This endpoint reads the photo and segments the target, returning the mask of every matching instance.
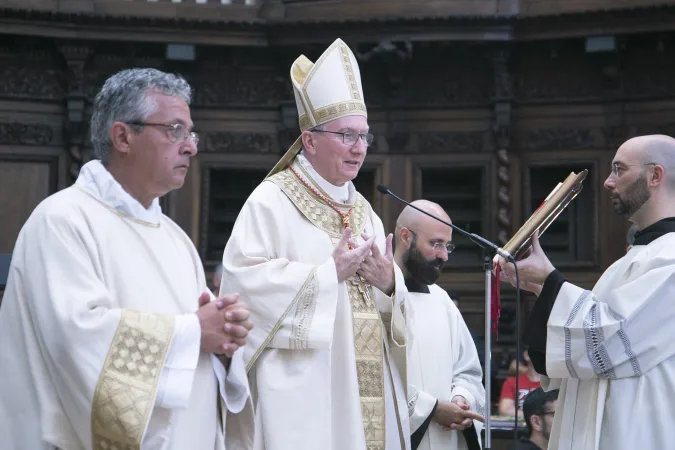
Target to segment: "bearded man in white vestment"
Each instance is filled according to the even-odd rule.
[[[394,260],[403,272],[407,288],[406,309],[412,313],[407,322],[408,334],[411,338],[408,347],[408,382],[411,399],[409,404],[412,436],[411,441],[412,449],[435,450],[480,449],[480,434],[485,395],[482,383],[482,371],[474,341],[458,309],[445,290],[435,284],[454,246],[452,242],[452,228],[412,208],[407,206],[397,220],[395,234],[396,242]],[[439,205],[425,200],[417,200],[411,204],[450,223],[448,215]]]
[[[94,101],[91,124],[91,136],[96,159],[84,165],[75,184],[47,198],[36,208],[20,232],[15,247],[0,316],[0,448],[11,450],[83,450],[88,449],[217,450],[248,449],[253,441],[253,414],[241,349],[252,326],[246,306],[233,294],[214,299],[207,287],[202,265],[191,239],[161,211],[158,198],[182,186],[197,145],[189,108],[191,89],[184,79],[152,69],[131,69],[109,77]]]
[[[525,329],[523,340],[529,347],[530,359],[542,376],[542,386],[547,389],[561,388],[548,449],[565,450],[665,449],[673,447],[675,407],[675,309],[672,302],[675,297],[675,140],[667,136],[655,135],[632,138],[619,147],[612,163],[612,171],[603,186],[609,190],[615,211],[637,225],[634,243],[626,255],[609,267],[590,291],[571,284],[551,264],[535,237],[531,256],[518,263],[521,286],[539,295]],[[508,279],[514,284],[514,269],[501,260]]]
[[[351,182],[357,175],[374,136],[370,135],[357,60],[345,43],[337,39],[314,64],[303,55],[292,64],[291,73],[302,134],[244,204],[224,251],[222,287],[239,292],[250,308],[255,327],[249,335],[244,354],[256,410],[256,449],[279,450],[391,450],[410,449],[405,377],[405,322],[402,307],[406,291],[401,272],[393,265],[392,235],[385,236],[382,222]]]

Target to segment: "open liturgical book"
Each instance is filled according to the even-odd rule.
[[[540,237],[550,225],[579,193],[584,188],[582,184],[589,170],[584,170],[577,174],[573,172],[561,183],[556,186],[537,209],[523,225],[502,248],[508,252],[518,261],[528,256],[531,250],[531,239],[536,231]],[[495,255],[495,281],[492,285],[492,332],[497,336],[497,328],[500,311],[500,268],[497,257]]]

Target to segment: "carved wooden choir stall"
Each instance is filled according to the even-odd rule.
[[[503,244],[568,172],[589,169],[582,192],[549,229],[541,242],[553,261],[575,283],[589,287],[625,250],[626,223],[614,215],[604,185],[616,147],[631,136],[649,133],[675,134],[675,1],[459,0],[394,1],[224,0],[117,0],[0,0],[0,253],[10,253],[22,224],[41,199],[73,183],[82,164],[91,157],[87,128],[92,98],[108,76],[127,67],[151,67],[182,73],[194,87],[193,119],[202,137],[185,186],[162,200],[163,209],[193,238],[209,271],[218,263],[242,203],[299,133],[289,74],[290,63],[302,52],[313,60],[338,36],[350,45],[359,60],[371,128],[376,136],[356,185],[381,216],[387,230],[392,231],[401,206],[376,192],[380,182],[407,199],[425,198],[442,204],[456,225]],[[484,316],[482,254],[470,241],[459,238],[439,284],[461,299],[461,310],[470,328],[482,333]],[[492,354],[502,380],[516,347],[514,291],[503,287],[499,338]],[[525,294],[522,314],[526,315],[533,299]]]

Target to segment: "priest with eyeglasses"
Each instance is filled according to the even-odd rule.
[[[610,174],[604,183],[616,213],[636,225],[634,243],[625,255],[609,267],[591,290],[570,283],[551,263],[534,235],[532,254],[518,263],[521,286],[539,296],[525,328],[523,340],[536,370],[542,375],[541,384],[547,390],[559,388],[559,396],[548,448],[554,450],[666,449],[675,446],[673,422],[675,415],[675,308],[673,304],[675,297],[675,138],[661,135],[634,137],[624,143],[615,154]],[[515,285],[514,266],[501,260],[500,264],[510,282]]]
[[[410,338],[407,352],[408,358],[409,409],[412,435],[411,440],[412,450],[479,450],[484,408],[485,392],[482,382],[482,371],[474,341],[459,311],[446,291],[435,283],[455,246],[452,242],[452,229],[407,205],[397,220],[395,233],[396,239],[395,262],[402,270],[408,291],[406,298],[406,309],[410,312],[407,327]],[[440,205],[426,200],[415,200],[412,205],[450,223],[450,218]]]
[[[231,291],[216,299],[208,289],[203,267],[194,245],[182,229],[161,211],[158,198],[183,185],[191,160],[198,152],[189,106],[193,90],[182,77],[152,69],[126,69],[108,78],[96,97],[92,108],[91,137],[96,158],[83,166],[74,185],[48,197],[37,206],[21,230],[15,246],[0,315],[0,448],[10,450],[151,450],[250,450],[253,438],[253,410],[241,351],[252,325],[246,305]]]

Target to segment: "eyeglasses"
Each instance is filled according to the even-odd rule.
[[[550,411],[546,412],[543,412],[536,415],[543,416],[551,414],[554,415],[555,413],[555,411]]]
[[[639,167],[651,165],[657,165],[657,163],[649,163],[633,165],[624,165],[626,164],[621,165],[618,163],[612,163],[611,166],[611,173],[616,176],[618,176],[621,171],[626,167]]]
[[[456,246],[450,242],[444,243],[441,241],[435,240],[437,241],[429,241],[429,245],[431,245],[434,251],[435,250],[445,249],[449,255],[456,247]],[[413,235],[415,240],[416,238],[417,240],[417,233],[416,233],[412,230],[408,229]]]
[[[354,146],[359,138],[365,143],[366,147],[369,147],[372,143],[374,139],[374,135],[369,133],[363,133],[361,134],[353,132],[337,132],[322,130],[309,130],[313,132],[327,133],[339,135],[342,135],[344,144],[350,146]]]
[[[171,143],[184,142],[190,137],[196,146],[199,141],[199,135],[193,131],[188,131],[186,126],[178,123],[174,124],[166,124],[156,123],[140,122],[127,122],[128,125],[145,126],[151,126],[162,127],[167,130],[167,134]]]

